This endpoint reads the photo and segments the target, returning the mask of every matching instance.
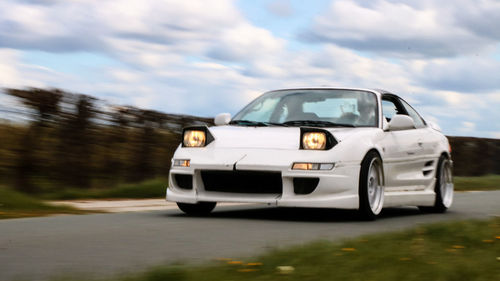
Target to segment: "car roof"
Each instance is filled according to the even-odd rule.
[[[393,94],[383,89],[358,88],[352,87],[330,87],[322,86],[320,87],[309,87],[289,88],[279,89],[268,91],[269,92],[285,91],[298,90],[347,90],[364,91],[371,92],[375,94],[379,97],[380,97],[384,94]]]

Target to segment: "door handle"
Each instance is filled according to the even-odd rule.
[[[417,143],[419,147],[422,147],[423,145],[423,141],[422,140],[418,140]]]

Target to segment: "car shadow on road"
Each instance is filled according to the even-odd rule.
[[[248,208],[244,209],[241,207],[237,208],[227,208],[216,210],[211,214],[204,216],[192,216],[179,212],[165,214],[169,217],[190,217],[210,219],[240,219],[257,220],[299,222],[356,222],[363,221],[355,210],[330,209],[320,208],[296,208],[274,207],[264,207],[260,208],[256,207]],[[377,219],[380,220],[401,217],[413,216],[422,214],[416,207],[404,207],[400,208],[385,208]]]

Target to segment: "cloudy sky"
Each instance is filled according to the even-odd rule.
[[[132,105],[174,113],[209,116],[222,112],[236,113],[241,107],[263,92],[280,88],[312,86],[341,86],[382,88],[400,95],[408,101],[428,120],[437,121],[446,134],[500,138],[500,15],[500,0],[409,0],[403,1],[381,0],[323,0],[313,1],[291,0],[73,0],[1,0],[0,5],[0,87],[57,87],[68,91],[89,94],[117,104]]]

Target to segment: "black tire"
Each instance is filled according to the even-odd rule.
[[[184,203],[180,203],[178,202],[177,204],[180,210],[189,215],[193,215],[198,216],[208,215],[215,207],[216,206],[216,202],[199,202],[195,204]]]
[[[451,201],[447,202],[446,196],[451,196],[446,194],[443,194],[442,189],[443,181],[447,176],[442,174],[448,172],[444,170],[452,168],[446,165],[450,165],[449,160],[445,155],[441,155],[438,162],[436,174],[436,181],[434,189],[435,193],[436,193],[434,205],[432,206],[421,206],[417,207],[423,212],[430,213],[445,213],[451,204]],[[451,172],[452,171],[448,171],[450,174],[449,176],[451,177]],[[450,191],[453,193],[453,189]],[[447,200],[452,200],[451,198]]]
[[[370,151],[363,160],[361,164],[358,193],[359,197],[359,208],[358,212],[362,220],[375,220],[380,213],[382,209],[384,198],[383,178],[382,165],[382,161],[378,153],[374,151]],[[376,169],[376,178],[373,177],[375,172],[370,169]]]

